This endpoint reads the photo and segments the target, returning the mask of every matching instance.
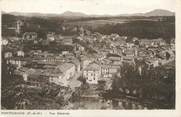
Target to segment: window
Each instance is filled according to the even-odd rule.
[[[91,76],[94,76],[93,72],[92,74],[91,72]]]

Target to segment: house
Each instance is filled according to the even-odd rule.
[[[173,37],[170,42],[171,48],[173,50],[175,50],[175,39]]]
[[[134,64],[135,64],[135,62],[134,57],[127,56],[123,56],[122,61],[123,63]]]
[[[106,58],[107,59],[103,59],[100,63],[103,65],[107,65],[111,63],[112,63],[112,61]]]
[[[81,69],[83,69],[87,67],[92,61],[93,63],[93,59],[91,59],[86,56],[81,56],[80,59],[81,64],[80,62],[81,66]]]
[[[28,76],[29,74],[27,72],[29,69],[25,67],[20,67],[19,69],[15,70],[14,74],[17,75],[18,75],[22,76],[24,81],[27,82],[28,80]]]
[[[44,58],[49,57],[54,57],[54,54],[52,53],[50,53],[46,51],[42,52],[41,52],[37,55],[39,56],[46,57]]]
[[[80,67],[81,69],[80,62],[78,59],[74,59],[69,61],[71,62],[69,63],[73,63],[74,64],[76,68],[76,72],[80,72]]]
[[[162,46],[166,45],[166,41],[161,38],[156,39],[154,41],[154,45],[157,45]]]
[[[113,65],[122,65],[122,58],[119,56],[109,56],[111,57],[107,57],[109,58],[107,59],[111,61]]]
[[[116,56],[110,56],[107,58],[113,62],[114,61],[120,61],[121,59],[121,57],[119,56],[114,55]]]
[[[31,56],[40,56],[40,55],[42,52],[42,50],[31,50],[28,54]]]
[[[92,84],[98,84],[98,80],[100,79],[101,75],[101,69],[100,65],[96,64],[97,63],[93,63],[91,64],[84,69],[83,72],[83,78],[85,78],[87,83]]]
[[[116,41],[117,45],[118,43],[120,47],[127,45],[126,41],[122,39],[120,39]]]
[[[10,64],[14,65],[19,68],[24,65],[26,64],[28,59],[26,58],[22,59],[24,58],[15,57],[13,58],[11,58],[7,59],[7,64]]]
[[[24,57],[25,55],[25,54],[22,50],[18,50],[20,51],[17,51],[17,56],[18,56],[21,57],[19,56]]]
[[[92,55],[95,60],[101,61],[106,58],[106,57],[107,56],[102,53],[95,53]]]
[[[62,45],[72,45],[73,43],[73,39],[72,38],[74,37],[70,36],[63,36],[61,40]]]
[[[45,36],[47,36],[47,40],[52,41],[56,40],[55,39],[55,33],[51,32],[50,32]]]
[[[37,87],[38,85],[38,87],[42,85],[40,84],[45,84],[49,82],[48,78],[46,77],[46,73],[48,72],[44,73],[44,70],[40,69],[36,69],[24,67],[20,67],[19,69],[15,70],[15,74],[18,75],[22,76],[24,81],[28,84],[28,85]]]
[[[48,83],[46,82],[52,83],[63,86],[68,86],[69,84],[69,80],[74,76],[75,72],[75,68],[74,64],[70,63],[63,63],[63,64],[56,66],[52,66],[51,68],[43,69],[35,69],[22,67],[17,70],[16,69],[16,74],[18,74],[23,76],[24,81],[28,82],[32,84],[37,84]]]
[[[137,49],[135,48],[133,49],[123,49],[123,54],[127,56],[133,57],[137,55]]]
[[[120,38],[124,40],[127,40],[129,38],[126,36],[121,36]]]
[[[65,62],[65,59],[63,57],[59,56],[55,56],[53,57],[34,57],[32,61],[35,62],[40,63],[38,64],[43,64],[47,65],[48,64],[53,64],[51,65],[55,64],[55,65]]]
[[[58,85],[65,86],[69,85],[68,84],[68,80],[63,78],[63,74],[61,73],[49,73],[51,74],[47,75],[49,77],[49,81],[50,83],[54,83]]]
[[[61,52],[62,54],[63,55],[70,54],[68,53],[70,52],[65,50]]]
[[[145,61],[148,66],[151,67],[155,67],[159,66],[159,60],[155,58],[151,58],[149,59],[148,59]]]
[[[128,42],[126,46],[129,48],[132,48],[136,45],[133,43],[129,42],[129,44]]]
[[[156,39],[150,39],[152,40],[146,39],[141,39],[140,42],[140,46],[151,47],[155,47],[162,46],[166,44],[165,40],[161,39],[163,38],[160,38]]]
[[[38,35],[36,32],[25,32],[23,35],[23,40],[33,40],[37,39]]]
[[[134,42],[139,40],[139,38],[137,37],[133,37],[132,40]]]
[[[65,86],[69,85],[68,84],[68,80],[70,80],[75,74],[75,69],[76,71],[75,66],[75,65],[71,63],[64,63],[62,64],[57,66],[56,69],[56,70],[60,71],[59,74],[52,74],[51,78],[50,76],[50,81],[56,83],[57,84],[61,84],[59,85],[63,84]]]
[[[111,78],[116,74],[117,74],[120,69],[120,66],[118,65],[101,65],[101,74],[102,78]]]
[[[2,39],[2,45],[7,45],[8,44],[8,40],[6,39]]]
[[[75,89],[81,86],[81,82],[79,80],[75,79],[71,79],[68,84],[70,88],[74,91],[75,91]]]
[[[141,47],[142,46],[147,47],[153,46],[154,43],[151,41],[147,39],[141,39],[139,43]]]
[[[64,63],[62,64],[57,66],[58,69],[60,69],[60,71],[66,75],[65,78],[68,79],[69,79],[74,76],[75,72],[75,65],[71,63]]]
[[[80,36],[76,37],[76,39],[82,41],[84,39]]]
[[[5,58],[9,58],[13,56],[13,53],[11,52],[5,52],[4,57]]]
[[[74,49],[74,51],[84,51],[85,49],[86,48],[81,45],[77,43],[76,42]]]
[[[112,76],[109,71],[110,71],[110,66],[108,65],[101,65],[101,74],[103,78],[107,78],[112,77]]]
[[[28,81],[28,74],[25,73],[21,76],[23,76],[23,79],[25,82]]]
[[[120,66],[118,65],[111,65],[110,70],[109,68],[109,73],[113,75],[113,74],[117,74],[120,69]]]

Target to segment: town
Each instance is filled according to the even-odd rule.
[[[75,34],[69,35],[58,34],[50,31],[41,33],[30,31],[23,31],[23,27],[26,22],[22,20],[16,20],[13,26],[6,26],[4,27],[14,31],[15,35],[13,36],[3,36],[2,41],[2,109],[84,109],[160,109],[158,108],[165,109],[174,108],[175,92],[174,93],[175,83],[175,38],[170,38],[168,43],[162,38],[149,39],[137,37],[123,36],[116,33],[109,34],[102,34],[98,32],[93,32],[81,26],[64,26],[60,27],[63,31],[67,32],[71,30]]]

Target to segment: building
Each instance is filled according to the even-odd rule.
[[[57,66],[56,69],[60,70],[62,74],[61,73],[61,78],[59,74],[58,76],[59,80],[60,83],[66,86],[68,85],[68,81],[69,79],[70,81],[71,77],[72,79],[75,74],[76,69],[74,64],[70,63],[64,63],[62,64]],[[57,79],[57,76],[56,77]]]
[[[80,66],[81,64],[81,69],[85,69],[89,64],[93,62],[94,61],[86,56],[81,56],[80,59],[80,63],[81,61]]]
[[[47,40],[52,41],[56,40],[55,39],[55,33],[50,33],[50,32],[45,36],[47,36]]]
[[[4,57],[5,58],[11,58],[13,55],[13,53],[11,52],[5,52]]]
[[[81,52],[85,50],[85,48],[81,45],[77,43],[76,42],[74,49],[75,53],[77,51]]]
[[[69,80],[71,80],[71,77],[72,79],[75,73],[75,68],[74,64],[70,63],[63,63],[63,64],[56,66],[52,66],[51,68],[43,69],[35,69],[31,68],[21,67],[17,70],[16,69],[16,74],[19,75],[21,75],[23,77],[24,81],[28,82],[32,85],[40,86],[40,84],[45,83],[52,83],[63,86],[68,86],[69,84]]]
[[[117,74],[120,69],[120,66],[116,65],[101,65],[101,74],[102,78],[111,78],[115,75]]]
[[[28,85],[36,87],[39,87],[43,84],[45,84],[49,82],[49,80],[47,76],[46,75],[47,71],[45,74],[45,71],[40,69],[36,69],[25,67],[20,67],[19,69],[15,70],[15,74],[18,75],[22,76],[23,79]]]
[[[106,58],[106,55],[102,53],[95,53],[91,56],[97,61],[101,61]]]
[[[17,20],[16,25],[15,33],[16,32],[18,34],[20,34],[22,29],[22,27],[24,24],[21,20]]]
[[[7,45],[9,41],[6,39],[2,39],[2,45],[6,46]]]
[[[159,66],[159,61],[160,60],[156,59],[152,58],[154,59],[148,59],[145,61],[146,63],[149,67],[150,68],[151,67],[155,67]]]
[[[139,46],[150,47],[155,47],[162,46],[166,44],[165,40],[161,39],[163,38],[159,38],[157,39],[150,39],[152,40],[146,39],[141,39],[139,44],[141,45]]]
[[[72,40],[73,36],[62,36],[61,40],[60,38],[61,41],[60,41],[62,45],[72,45],[73,43],[73,38]]]
[[[101,65],[101,74],[103,78],[108,78],[113,76],[110,74],[110,66],[108,65]]]
[[[36,32],[25,32],[23,35],[23,40],[33,40],[37,39],[38,35]]]
[[[100,79],[101,75],[101,68],[98,64],[94,63],[91,64],[84,69],[83,72],[83,78],[85,78],[87,83],[92,84],[98,84],[98,80]]]
[[[74,64],[76,68],[76,72],[80,72],[80,67],[81,69],[80,62],[78,59],[74,59],[69,61],[71,62],[69,63],[73,63]]]
[[[135,48],[133,49],[123,49],[123,54],[130,57],[133,57],[137,55],[137,49]]]
[[[68,83],[67,79],[64,79],[63,77],[63,73],[51,73],[46,75],[49,77],[49,81],[50,83],[54,83],[58,85],[65,86],[69,85],[68,84]]]
[[[122,61],[123,63],[134,64],[135,64],[135,60],[134,57],[127,56],[123,56]]]
[[[122,57],[118,56],[109,56],[111,57],[107,57],[109,58],[107,59],[111,61],[113,65],[122,65]]]
[[[18,68],[19,68],[27,63],[28,59],[26,57],[25,59],[17,57],[13,57],[15,58],[11,58],[7,59],[6,63],[7,61],[7,64],[11,64],[17,67]]]
[[[80,81],[76,79],[73,79],[69,81],[69,86],[74,92],[75,90],[75,89],[81,86],[81,82]]]
[[[109,69],[109,73],[113,75],[112,76],[115,74],[117,74],[120,69],[120,66],[118,65],[111,65],[111,67]]]
[[[18,50],[20,51],[17,51],[17,56],[19,56],[24,57],[25,55],[25,54],[22,50]]]

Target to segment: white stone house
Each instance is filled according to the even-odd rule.
[[[21,56],[24,57],[25,53],[23,51],[19,50],[18,52],[17,50],[17,56]]]
[[[98,64],[94,63],[92,64],[91,64],[88,66],[86,66],[88,67],[83,70],[83,78],[85,78],[87,83],[92,84],[98,84],[98,80],[100,79],[101,75],[101,68]]]

